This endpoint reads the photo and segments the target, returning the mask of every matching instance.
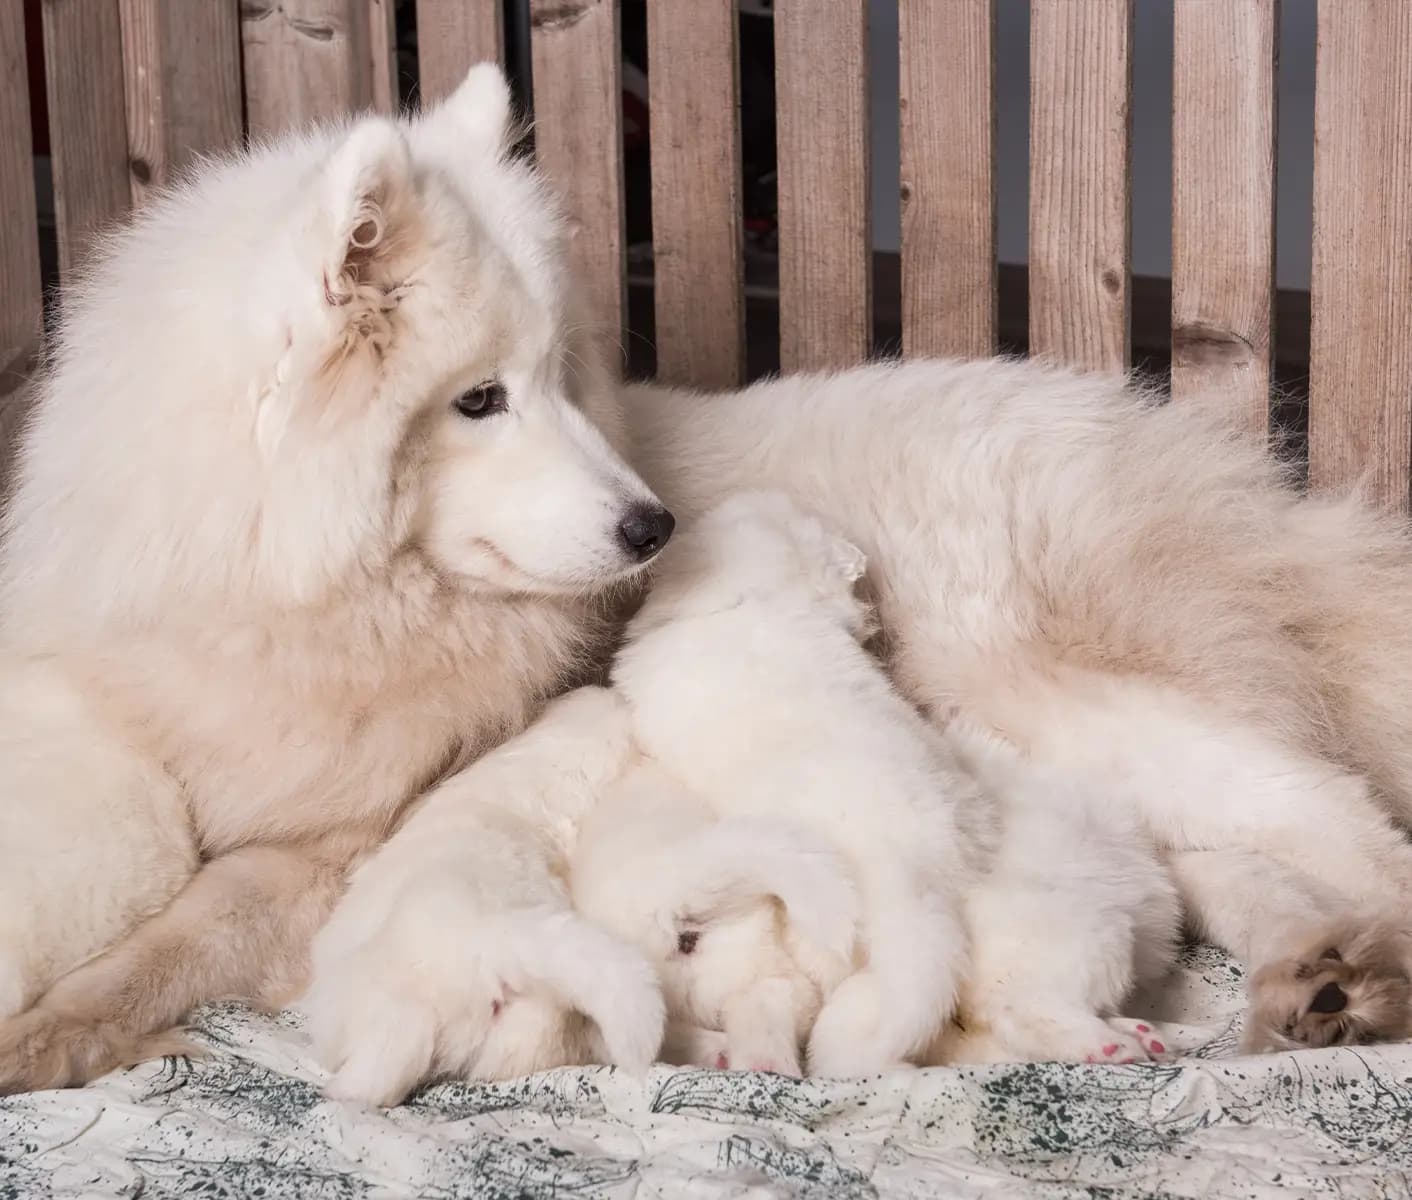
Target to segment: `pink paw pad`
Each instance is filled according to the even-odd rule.
[[[1117,1053],[1119,1049],[1119,1045],[1115,1043],[1102,1046],[1102,1053],[1107,1057],[1111,1057]]]
[[[1147,1033],[1151,1032],[1150,1026],[1139,1022],[1136,1026],[1136,1030],[1141,1033]]]
[[[715,1069],[722,1070],[729,1070],[729,1061],[727,1055],[723,1052],[717,1054],[714,1064]]]

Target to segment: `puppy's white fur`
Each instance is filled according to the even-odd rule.
[[[623,711],[610,692],[587,687],[555,701],[538,723],[436,789],[416,809],[394,842],[354,871],[346,896],[314,942],[314,985],[302,1001],[317,1054],[333,1073],[330,1094],[381,1104],[397,1103],[415,1083],[439,1075],[496,1079],[570,1062],[606,1061],[642,1072],[653,1061],[663,1037],[664,1007],[651,963],[631,947],[571,912],[564,875],[567,846],[584,809],[622,772],[631,753]]]
[[[586,817],[570,869],[571,891],[577,911],[641,949],[654,964],[662,984],[670,1026],[666,1057],[711,1066],[800,1073],[800,1048],[827,994],[852,972],[859,911],[848,862],[838,847],[814,830],[814,822],[753,815],[720,818],[703,799],[650,761],[636,764]],[[695,659],[680,664],[690,675]]]
[[[848,862],[858,890],[866,965],[827,997],[810,1034],[807,1060],[813,1074],[865,1075],[904,1062],[923,1049],[952,1011],[967,957],[960,902],[969,881],[968,837],[957,815],[973,810],[973,784],[956,766],[937,733],[896,693],[858,639],[867,627],[868,611],[853,592],[865,566],[859,551],[780,494],[741,494],[710,510],[688,529],[665,560],[613,666],[612,682],[631,710],[634,739],[646,755],[697,793],[719,816],[783,817],[819,831]]]

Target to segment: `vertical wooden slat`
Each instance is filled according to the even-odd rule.
[[[242,0],[240,11],[243,42],[247,121],[251,136],[261,136],[309,122],[332,118],[370,107],[374,95],[369,12],[366,0]]]
[[[1311,484],[1340,487],[1366,477],[1373,500],[1407,510],[1412,469],[1412,5],[1398,2],[1323,0],[1318,9],[1315,113],[1314,216],[1309,443]]]
[[[1092,369],[1123,370],[1129,362],[1130,120],[1133,0],[1031,0],[1031,44],[1029,282],[1030,352]]]
[[[900,59],[902,235],[901,256],[903,350],[909,355],[986,356],[996,349],[997,315],[994,67],[996,0],[900,0]]]
[[[221,0],[120,0],[130,182],[134,204],[141,204],[152,191],[167,186],[194,155],[228,149],[238,144],[242,133],[240,74],[240,34],[237,8]]]
[[[1179,398],[1219,388],[1261,434],[1268,432],[1273,311],[1278,0],[1225,0],[1221,3],[1176,4],[1173,109],[1173,158],[1172,395]]]
[[[742,382],[744,364],[743,257],[736,0],[656,0],[648,9],[648,49],[651,123],[652,211],[657,375],[665,382],[709,388],[731,388]]]
[[[388,114],[395,114],[400,106],[396,49],[395,0],[368,0],[371,104],[376,111]]]
[[[865,0],[777,0],[775,17],[780,319],[780,362],[785,371],[849,366],[868,357],[872,340],[872,302],[868,84],[868,6]]]
[[[470,66],[480,61],[504,61],[503,5],[499,0],[417,0],[417,41],[419,72],[419,91],[423,105],[445,98],[460,83]]]
[[[38,341],[41,327],[41,289],[23,8],[20,4],[0,4],[0,215],[0,339],[0,397],[11,391]]]
[[[581,281],[590,319],[610,337],[621,337],[625,314],[625,225],[620,68],[620,16],[618,0],[531,0],[531,39],[536,151],[538,160],[562,196],[575,233],[568,248],[572,266]]]
[[[126,212],[130,205],[121,33],[117,0],[45,0],[42,8],[50,131],[61,276],[67,280],[84,257],[94,234]]]

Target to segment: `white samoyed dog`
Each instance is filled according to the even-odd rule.
[[[531,720],[546,700],[603,663],[608,605],[671,535],[669,511],[688,521],[745,488],[781,489],[818,512],[867,554],[896,685],[941,725],[960,715],[1051,769],[1101,781],[1165,850],[1187,907],[1203,930],[1281,986],[1269,1018],[1297,1038],[1330,964],[1385,977],[1387,930],[1404,926],[1412,895],[1412,854],[1393,822],[1412,819],[1412,549],[1405,525],[1346,498],[1301,496],[1234,421],[1223,396],[1168,406],[1122,381],[1025,362],[913,362],[777,380],[719,397],[613,383],[563,264],[564,223],[534,166],[516,159],[507,88],[494,68],[481,66],[442,104],[420,115],[306,131],[216,164],[139,213],[72,282],[19,455],[0,568],[0,1089],[79,1083],[153,1049],[195,1003],[225,994],[276,1004],[305,984],[310,940],[341,894],[349,864],[382,841],[427,789]],[[493,895],[428,916],[467,931],[511,905]],[[1352,1040],[1363,1027],[1340,1016],[1334,1037]],[[392,947],[377,972],[407,967]]]

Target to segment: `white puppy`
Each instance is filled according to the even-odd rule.
[[[662,1056],[669,1061],[799,1074],[799,1050],[827,994],[851,973],[858,910],[848,866],[839,851],[807,824],[763,816],[717,817],[704,802],[649,761],[635,767],[585,819],[571,869],[572,896],[579,911],[645,952],[657,967],[669,1016],[668,1042]]]
[[[972,839],[958,815],[974,810],[974,788],[933,729],[898,695],[860,641],[869,627],[869,611],[853,590],[865,567],[862,553],[782,495],[759,493],[732,497],[699,519],[664,563],[650,596],[630,626],[613,671],[613,684],[631,709],[633,735],[642,752],[700,796],[720,818],[782,818],[818,831],[847,861],[858,890],[863,967],[827,996],[808,1041],[808,1069],[817,1075],[863,1075],[903,1063],[922,1051],[953,1010],[967,960],[961,903],[970,877],[967,848]]]
[[[619,702],[603,688],[583,688],[552,703],[540,721],[432,792],[413,812],[395,842],[357,868],[342,903],[314,941],[312,987],[302,1001],[317,1054],[333,1073],[330,1094],[379,1104],[395,1104],[418,1082],[431,1077],[503,1078],[563,1064],[604,1061],[642,1072],[653,1061],[663,1037],[663,1005],[652,967],[640,954],[571,911],[563,878],[564,854],[582,810],[622,771],[630,751]]]

